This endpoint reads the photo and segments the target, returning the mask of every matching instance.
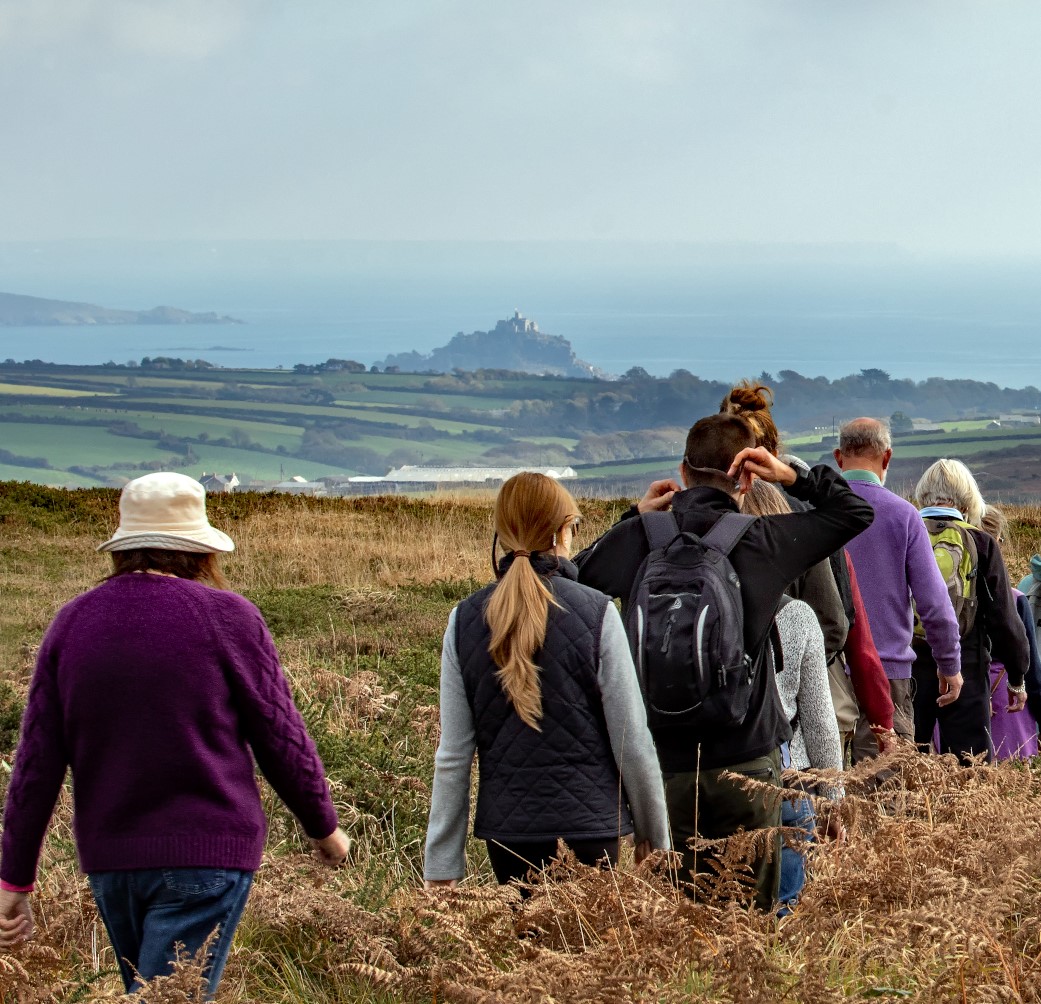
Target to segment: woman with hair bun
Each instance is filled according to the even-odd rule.
[[[755,433],[757,445],[766,447],[775,457],[780,455],[780,436],[770,410],[774,400],[772,388],[760,383],[755,383],[746,379],[735,385],[723,399],[719,409],[721,413],[741,415],[749,424]]]
[[[480,772],[473,833],[486,841],[496,879],[502,884],[544,867],[556,856],[558,839],[565,841],[583,864],[616,863],[621,837],[634,832],[638,862],[654,848],[668,849],[670,840],[662,779],[624,629],[618,611],[603,593],[577,583],[577,568],[567,559],[580,518],[574,499],[559,483],[541,474],[526,471],[504,482],[495,504],[493,528],[506,554],[495,566],[497,581],[462,601],[451,613],[443,644],[441,675],[441,737],[437,752],[423,875],[427,886],[454,886],[464,875],[472,761],[476,750]]]
[[[794,594],[809,604],[817,616],[824,635],[827,661],[836,707],[840,712],[844,758],[855,761],[892,750],[897,742],[892,720],[894,711],[889,684],[875,646],[852,565],[843,549],[829,558],[834,589],[822,588],[822,579],[818,575],[811,590]],[[764,384],[745,379],[739,382],[723,397],[719,412],[739,415],[752,427],[757,443],[793,467],[808,470],[808,465],[798,457],[781,453],[781,438],[770,411],[774,398],[772,389]],[[786,496],[792,508],[800,512],[807,504]]]

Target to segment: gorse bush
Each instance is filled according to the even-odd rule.
[[[997,1002],[1041,1000],[1041,785],[1032,764],[962,767],[953,760],[904,752],[884,766],[863,766],[846,777],[847,844],[816,849],[812,876],[797,912],[782,922],[716,901],[719,891],[743,883],[747,843],[731,841],[720,873],[691,900],[675,892],[662,856],[635,868],[627,854],[616,871],[597,871],[565,860],[552,883],[538,884],[528,898],[494,885],[481,842],[469,841],[470,876],[458,891],[429,894],[421,890],[421,860],[438,728],[439,651],[449,610],[490,576],[490,500],[379,498],[342,500],[230,494],[210,500],[210,515],[239,545],[225,564],[231,584],[258,604],[271,625],[292,687],[323,758],[342,821],[355,842],[350,864],[332,874],[311,861],[308,840],[272,793],[264,792],[271,827],[268,849],[230,959],[219,999],[229,1002],[440,1001],[708,1002],[882,1000]],[[0,755],[10,764],[35,648],[57,607],[108,573],[107,559],[93,550],[117,523],[118,493],[105,490],[67,492],[0,483]],[[14,955],[0,956],[0,1002],[115,1000],[122,993],[116,966],[84,879],[77,874],[71,830],[71,798],[64,794],[44,848],[35,906],[38,938]],[[1014,509],[1006,553],[1015,579],[1041,542],[1041,511]],[[198,999],[198,969],[188,960],[137,998],[158,1002]],[[613,521],[627,503],[583,503],[582,546]]]

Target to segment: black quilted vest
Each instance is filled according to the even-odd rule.
[[[545,643],[534,659],[540,668],[542,703],[541,732],[527,726],[515,713],[495,675],[497,669],[488,651],[490,633],[482,613],[494,586],[489,586],[460,603],[456,616],[456,642],[462,676],[475,725],[479,781],[474,833],[478,838],[517,842],[560,838],[579,840],[610,839],[633,831],[631,816],[611,749],[597,681],[601,629],[608,598],[600,592],[577,583],[577,570],[569,561],[537,556],[535,566],[561,606],[550,605]]]

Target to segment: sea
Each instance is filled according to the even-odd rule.
[[[682,368],[706,379],[727,380],[791,370],[809,377],[836,378],[870,368],[883,369],[894,378],[965,378],[1018,388],[1041,385],[1041,265],[1034,261],[929,260],[888,249],[833,248],[761,249],[661,245],[380,243],[372,242],[159,242],[148,244],[69,242],[58,244],[0,244],[0,291],[134,309],[165,305],[234,316],[244,324],[164,326],[0,327],[0,358],[97,365],[159,355],[201,358],[228,368],[278,368],[342,357],[378,365],[389,353],[430,351],[461,331],[487,330],[518,309],[545,332],[569,339],[577,356],[613,376],[638,366],[657,376]]]

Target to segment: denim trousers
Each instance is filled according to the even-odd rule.
[[[812,843],[814,839],[816,816],[809,798],[802,798],[783,801],[781,808],[783,826],[797,829],[803,832],[786,834],[781,852],[780,885],[778,897],[780,903],[787,906],[793,906],[797,901],[806,880],[805,847],[789,846],[789,841],[796,843]]]
[[[140,985],[140,981],[169,974],[175,957],[175,944],[182,944],[189,957],[194,956],[215,928],[219,928],[218,936],[209,951],[207,972],[209,1000],[215,994],[227,960],[234,933],[242,914],[253,878],[253,872],[215,868],[169,868],[97,872],[88,875],[97,906],[116,954],[124,984],[128,992]]]

